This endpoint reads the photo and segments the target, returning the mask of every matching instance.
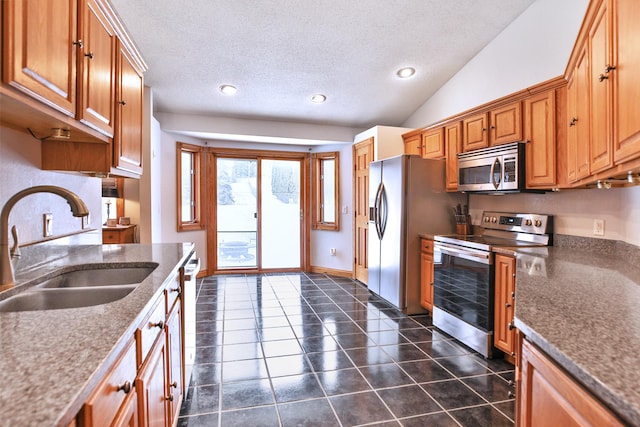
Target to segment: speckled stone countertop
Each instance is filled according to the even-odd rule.
[[[604,242],[597,246],[571,242],[548,248],[517,249],[515,324],[527,337],[628,423],[640,427],[640,248],[627,244],[617,245]]]
[[[68,250],[60,247],[40,248],[38,254],[39,263],[33,268],[16,270],[16,284],[27,286],[38,277],[50,276],[60,269],[80,264],[153,262],[159,265],[135,290],[120,300],[107,304],[70,309],[0,313],[0,376],[2,383],[0,390],[0,426],[67,426],[127,342],[132,338],[136,327],[151,304],[160,296],[166,281],[171,279],[193,250],[192,243],[178,244],[134,245],[94,245],[78,246]]]

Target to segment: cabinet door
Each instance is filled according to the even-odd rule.
[[[422,136],[419,132],[418,134],[412,135],[404,139],[404,154],[409,154],[422,155]]]
[[[132,59],[124,47],[120,45],[117,58],[118,70],[117,77],[118,81],[117,88],[116,125],[114,139],[113,167],[141,175],[142,171],[142,152],[143,78],[134,65]]]
[[[640,157],[640,120],[638,120],[638,103],[640,99],[640,86],[637,81],[640,74],[640,43],[638,43],[638,22],[640,22],[640,3],[635,0],[618,0],[614,5],[615,23],[614,54],[613,65],[617,66],[610,74],[613,85],[614,149],[614,159],[616,163]]]
[[[116,35],[111,25],[94,0],[89,0],[83,5],[81,28],[83,28],[83,44],[79,64],[81,80],[79,87],[81,104],[78,109],[78,119],[84,123],[100,131],[109,136],[113,136],[114,116],[115,83]]]
[[[488,118],[487,112],[482,114],[476,115],[463,120],[463,151],[465,152],[476,149],[488,147],[489,143],[487,128]]]
[[[518,411],[516,425],[524,427],[547,426],[580,427],[593,426],[620,426],[624,425],[615,416],[545,355],[526,340],[524,339],[521,354],[521,379],[518,392]]]
[[[137,427],[139,423],[138,403],[137,394],[134,387],[131,392],[127,399],[124,403],[118,415],[111,426],[114,427]]]
[[[497,254],[495,257],[495,302],[494,325],[494,346],[511,356],[515,356],[515,330],[512,325],[514,314],[515,292],[515,258]]]
[[[590,134],[588,71],[587,45],[585,44],[582,48],[577,60],[576,65],[568,80],[567,92],[568,106],[570,118],[567,146],[568,165],[569,169],[568,174],[569,181],[573,182],[586,177],[590,174],[589,155],[589,144]]]
[[[604,69],[611,63],[610,52],[610,36],[611,32],[609,14],[608,1],[604,0],[597,13],[589,34],[590,56],[590,67],[589,76],[591,111],[590,160],[590,174],[609,169],[613,164],[611,121],[612,120],[610,106],[612,101],[611,96],[611,83]]]
[[[522,122],[521,103],[519,101],[491,111],[489,120],[490,124],[490,146],[519,141],[522,141]]]
[[[168,401],[166,392],[167,388],[166,381],[167,363],[166,346],[164,332],[151,352],[147,362],[143,367],[136,381],[136,387],[141,396],[139,397],[140,405],[139,421],[141,426],[166,426],[170,425],[167,418],[168,411],[167,404]]]
[[[62,0],[54,2],[49,0],[31,0],[27,1],[2,1],[4,11],[3,24],[4,28],[3,51],[3,81],[8,84],[71,117],[75,116],[76,106],[76,73],[77,37],[77,0]]]
[[[422,134],[422,158],[433,158],[437,159],[445,157],[444,131],[444,127],[433,129],[426,131]]]
[[[427,310],[432,311],[433,307],[434,291],[433,286],[434,273],[433,252],[433,241],[426,239],[421,239],[421,306]]]
[[[456,123],[445,127],[446,169],[446,191],[457,191],[458,187],[458,161],[457,154],[462,152],[462,125],[460,121]]]
[[[556,185],[556,126],[555,89],[532,97],[525,100],[524,107],[525,139],[529,142],[526,146],[526,188],[534,188],[539,187],[548,188]]]
[[[168,418],[172,424],[179,413],[181,403],[183,398],[182,393],[183,388],[182,367],[181,312],[180,304],[177,304],[175,309],[172,312],[166,324],[166,333],[168,356],[167,372],[168,384],[167,397],[168,401]]]

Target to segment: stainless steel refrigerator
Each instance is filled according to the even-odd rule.
[[[420,234],[453,234],[455,230],[455,221],[452,209],[459,203],[465,203],[464,195],[460,193],[446,193],[445,188],[445,160],[425,159],[415,155],[403,155],[370,163],[369,176],[368,276],[368,289],[383,298],[407,314],[416,314],[425,312],[420,303]]]

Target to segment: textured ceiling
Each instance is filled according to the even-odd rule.
[[[442,85],[535,0],[289,0],[267,1],[243,0],[193,0],[186,2],[171,0],[111,0],[139,48],[149,68],[144,81],[153,88],[155,110],[160,112],[337,125],[366,129],[374,125],[399,126]],[[414,78],[402,80],[395,77],[395,70],[406,65],[418,70]],[[221,94],[218,89],[221,84],[233,84],[239,89],[234,97]],[[325,104],[312,104],[308,98],[315,93],[327,94]]]

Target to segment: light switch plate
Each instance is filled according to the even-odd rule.
[[[52,231],[52,227],[53,217],[52,213],[44,213],[43,216],[43,236],[46,237],[52,236],[53,232]]]

